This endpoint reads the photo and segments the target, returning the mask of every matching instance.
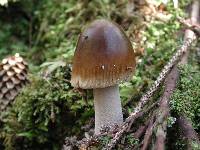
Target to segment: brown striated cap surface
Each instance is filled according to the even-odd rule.
[[[102,88],[115,85],[121,82],[130,80],[131,77],[135,69],[135,56],[130,42],[121,28],[116,24],[106,20],[97,20],[90,24],[81,34],[78,41],[74,56],[73,63],[71,84],[75,87],[86,89],[98,88]]]

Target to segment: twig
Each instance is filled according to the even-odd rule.
[[[146,129],[148,124],[149,124],[149,119],[148,122],[144,125],[139,127],[137,131],[133,134],[134,138],[138,139],[142,136]]]
[[[138,113],[132,118],[131,117],[132,121],[131,119],[128,127],[127,130],[127,132],[129,132],[132,125],[135,121],[137,118],[144,116],[144,114],[148,113],[148,112],[157,106],[159,104],[156,102],[154,103],[149,107],[143,111],[141,111]]]
[[[200,24],[196,23],[194,23],[191,19],[187,20],[186,20],[182,18],[178,18],[180,23],[181,23],[187,27],[187,29],[189,29],[193,31],[193,32],[199,36],[200,36]]]
[[[150,142],[151,137],[153,132],[153,129],[155,125],[154,118],[155,120],[155,115],[153,115],[151,119],[145,134],[144,139],[142,143],[143,143],[141,150],[146,150],[147,149]]]
[[[183,116],[179,116],[177,119],[178,124],[182,132],[182,136],[185,137],[185,138],[187,142],[187,148],[188,150],[192,150],[192,146],[193,142],[195,142],[199,144],[200,144],[200,140],[199,140],[197,132],[196,132],[192,126],[192,125],[184,115]]]
[[[168,75],[165,81],[165,89],[163,94],[161,98],[160,99],[160,105],[159,109],[160,113],[158,113],[157,117],[157,121],[160,123],[157,128],[156,136],[156,140],[155,149],[158,150],[164,150],[165,141],[166,137],[167,119],[169,116],[169,105],[170,97],[172,94],[176,86],[176,83],[178,79],[178,70],[176,66],[174,66],[170,73]]]

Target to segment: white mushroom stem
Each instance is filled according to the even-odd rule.
[[[123,123],[123,119],[121,103],[120,98],[118,85],[115,85],[117,86],[113,86],[104,88],[98,88],[93,90],[94,96],[95,115],[95,134],[99,134],[100,132],[101,127],[105,125],[106,126],[114,125],[115,124],[119,125]]]

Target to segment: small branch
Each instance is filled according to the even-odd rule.
[[[155,117],[155,115],[153,115],[151,119],[145,134],[144,139],[142,143],[143,143],[141,150],[147,150],[148,146],[150,143],[153,131],[153,129],[155,125],[154,121]]]
[[[151,110],[157,106],[158,106],[158,105],[157,101],[156,103],[154,103],[149,107],[143,111],[141,111],[138,113],[132,118],[131,119],[133,120],[130,120],[129,126],[127,130],[127,132],[129,132],[133,123],[134,123],[136,119],[143,116]]]
[[[197,132],[196,132],[192,126],[192,125],[184,115],[183,116],[179,116],[177,119],[178,124],[180,128],[182,131],[182,136],[186,138],[187,144],[187,148],[190,150],[192,150],[192,146],[193,142],[195,142],[199,144],[200,144],[200,143]]]
[[[166,137],[167,121],[167,120],[169,116],[169,105],[170,97],[172,94],[176,86],[176,83],[178,79],[178,70],[176,66],[175,66],[168,75],[165,81],[165,89],[163,94],[161,98],[160,99],[160,105],[159,109],[160,113],[157,116],[157,121],[160,123],[157,128],[156,136],[156,140],[155,149],[158,150],[164,150],[165,141]]]
[[[137,131],[133,134],[134,138],[139,139],[143,134],[147,128],[147,126],[149,123],[149,122],[148,120],[148,124],[147,124],[144,125],[139,127]]]

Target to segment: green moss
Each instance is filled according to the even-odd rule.
[[[120,141],[118,141],[118,143],[115,148],[117,150],[132,149],[135,145],[136,147],[139,146],[139,139],[133,138],[135,137],[131,134],[126,133],[128,134],[124,135]],[[112,138],[110,135],[104,135],[106,136],[102,136],[99,140],[99,144],[100,143],[98,146],[98,147],[93,146],[97,149],[100,150],[104,148],[105,148]]]
[[[200,148],[200,144],[195,141],[193,141],[192,145],[192,149],[195,150],[199,150]]]
[[[200,89],[199,91],[200,85],[200,71],[197,67],[189,65],[179,66],[180,74],[180,78],[178,83],[177,88],[173,94],[171,98],[171,100],[170,104],[173,111],[179,114],[184,114],[192,121],[195,128],[199,131],[200,129]]]
[[[126,12],[127,0],[116,1],[112,0],[85,0],[87,1],[80,0],[76,1],[72,0],[62,1],[64,0],[44,0],[40,1],[30,0],[20,0],[7,6],[8,8],[0,8],[0,13],[3,14],[0,18],[0,57],[2,58],[7,55],[16,52],[21,52],[29,63],[31,74],[31,85],[24,90],[19,96],[10,111],[5,114],[6,118],[3,125],[0,129],[1,131],[0,135],[7,149],[11,149],[15,147],[17,149],[59,149],[63,143],[64,137],[74,135],[82,137],[83,133],[81,129],[94,114],[90,94],[88,104],[83,101],[81,95],[74,91],[68,81],[70,78],[70,72],[69,68],[63,68],[57,69],[49,79],[44,79],[35,75],[40,69],[39,65],[45,62],[60,60],[71,63],[72,58],[78,36],[82,28],[95,19],[100,18],[105,18],[110,19],[120,24],[125,30],[128,36],[134,35],[135,29],[135,25],[140,25],[140,21],[148,25],[143,32],[144,40],[141,45],[145,48],[145,52],[143,56],[139,57],[136,71],[131,82],[120,85],[121,97],[124,105],[131,96],[134,103],[130,103],[125,109],[133,112],[134,105],[144,91],[146,91],[151,84],[156,78],[163,67],[177,48],[182,42],[181,35],[177,34],[181,27],[180,23],[176,19],[177,16],[184,16],[184,8],[190,1],[180,1],[180,9],[175,10],[171,1],[167,7],[168,12],[172,13],[172,17],[167,23],[160,20],[153,20],[150,22],[145,22],[141,16],[128,16]],[[131,136],[124,140],[131,145],[137,143]],[[132,42],[134,46],[138,44],[136,39],[132,38]],[[21,13],[15,11],[19,9]],[[29,30],[32,25],[32,31]]]
[[[0,136],[4,139],[4,143],[7,148],[11,147],[15,147],[18,149],[22,149],[26,148],[31,149],[40,149],[47,148],[52,149],[52,147],[59,150],[63,142],[65,137],[74,135],[79,136],[83,134],[81,128],[94,114],[93,106],[91,100],[87,104],[78,93],[75,93],[68,80],[70,79],[70,71],[68,67],[60,68],[54,71],[53,75],[48,79],[43,79],[39,77],[31,77],[31,83],[17,98],[11,109],[6,113],[4,118],[4,122]]]

